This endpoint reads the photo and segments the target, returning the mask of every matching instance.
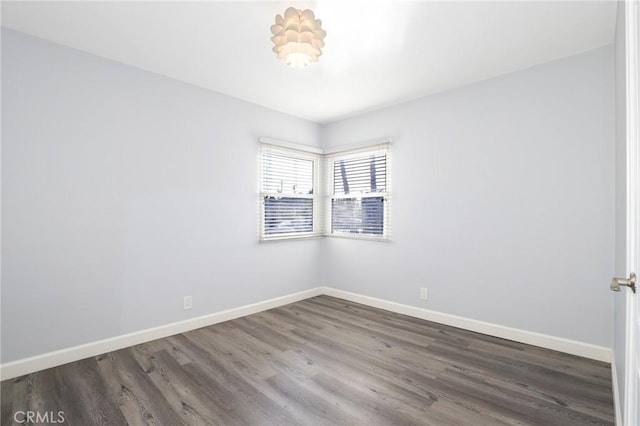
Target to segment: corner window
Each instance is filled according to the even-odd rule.
[[[329,178],[330,192],[330,202],[328,207],[330,220],[329,234],[334,235],[386,239],[390,236],[389,221],[389,160],[388,145],[351,152],[334,154],[327,156],[327,173]]]
[[[269,145],[263,145],[261,155],[261,189],[260,193],[261,209],[261,240],[303,237],[318,235],[316,222],[318,206],[317,199],[317,173],[319,156],[309,152],[277,147]]]

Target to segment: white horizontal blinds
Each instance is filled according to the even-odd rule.
[[[382,192],[386,191],[386,153],[379,153],[350,159],[340,159],[334,162],[333,178],[334,184],[334,194],[364,194]]]
[[[313,232],[313,199],[304,199],[288,197],[280,197],[266,196],[264,202],[264,231],[265,235],[277,235],[293,233],[309,233]]]
[[[341,199],[332,199],[332,232],[336,233],[357,234],[375,236],[384,236],[384,197],[369,197],[359,199],[355,198]]]
[[[282,149],[264,145],[262,150],[261,167],[262,178],[261,187],[262,209],[261,220],[262,238],[287,237],[303,236],[314,232],[315,190],[315,180],[316,155],[286,149]]]
[[[332,190],[330,211],[331,215],[331,233],[356,236],[383,237],[388,237],[388,211],[388,154],[387,150],[373,149],[369,151],[364,150],[355,154],[341,156],[337,155],[331,157],[329,166],[332,174]]]
[[[297,158],[275,153],[272,153],[267,150],[263,155],[263,192],[290,194],[313,194],[314,170],[314,164],[313,160]]]

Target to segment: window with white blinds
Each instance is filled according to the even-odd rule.
[[[261,156],[261,233],[260,237],[264,240],[310,236],[317,234],[316,220],[318,207],[316,182],[319,156],[312,153],[277,147],[263,144]]]
[[[389,154],[387,145],[347,153],[333,154],[327,157],[327,174],[329,178],[330,194],[330,203],[328,207],[330,220],[330,234],[357,237],[367,237],[383,239],[388,239],[390,234],[389,207]]]

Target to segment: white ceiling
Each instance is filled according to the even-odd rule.
[[[2,1],[2,25],[29,34],[317,122],[326,122],[478,81],[608,44],[613,42],[616,1],[451,2],[318,0],[314,2],[291,1],[287,2],[52,2]],[[292,5],[301,8],[312,7],[327,33],[326,44],[319,62],[305,69],[288,69],[271,51],[270,28],[276,16]]]

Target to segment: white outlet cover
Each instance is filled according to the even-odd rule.
[[[186,310],[192,309],[192,296],[187,296],[183,297],[183,309]]]
[[[421,288],[420,291],[420,298],[424,300],[427,300],[428,298],[428,289],[426,288]]]

